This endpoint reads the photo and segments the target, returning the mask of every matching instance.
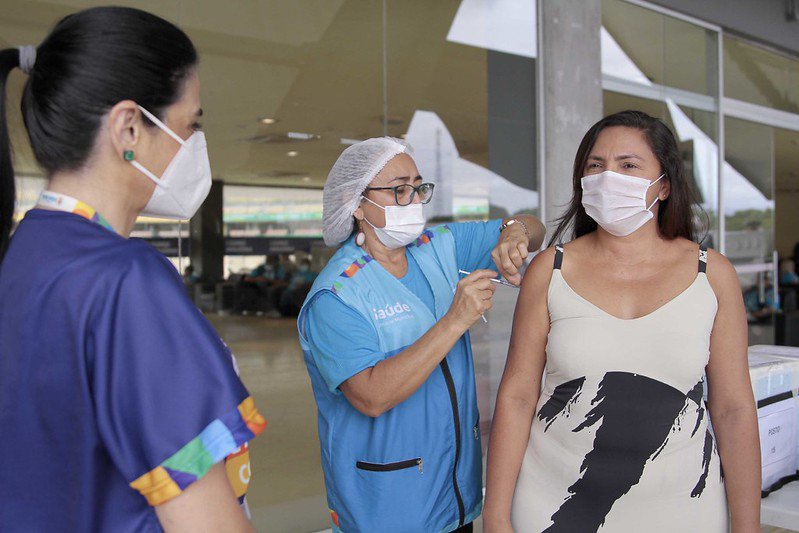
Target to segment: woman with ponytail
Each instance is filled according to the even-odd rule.
[[[185,294],[179,274],[155,248],[129,237],[138,214],[190,219],[209,191],[211,179],[205,140],[197,122],[201,112],[196,49],[183,31],[154,15],[130,8],[94,8],[63,18],[40,45],[0,51],[0,415],[0,531],[247,531],[252,529],[239,503],[240,487],[232,487],[224,468],[246,456],[247,444],[266,425],[234,370],[229,350]],[[10,71],[18,67],[28,74],[21,103],[25,126],[38,164],[50,180],[36,207],[27,213],[13,233],[14,175],[6,116],[5,85]]]

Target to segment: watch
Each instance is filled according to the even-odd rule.
[[[504,230],[512,225],[516,224],[520,224],[524,231],[529,241],[531,237],[527,227],[521,220],[517,219],[510,219],[504,222],[503,222],[500,228],[500,232],[504,231]]]

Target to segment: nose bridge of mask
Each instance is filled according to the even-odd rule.
[[[665,173],[652,182],[644,178],[622,174],[614,171],[606,171],[595,175],[584,177],[581,183],[584,193],[592,194],[606,193],[622,194],[628,196],[645,197],[647,190],[665,176]],[[594,191],[585,191],[586,185],[591,183],[592,179],[595,185]]]
[[[606,171],[601,173],[584,177],[581,182],[582,189],[585,194],[602,196],[609,195],[617,195],[640,198],[645,192],[649,184],[648,180],[633,176],[629,176],[612,171]]]

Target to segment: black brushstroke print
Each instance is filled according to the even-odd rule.
[[[585,421],[572,431],[580,431],[602,421],[596,432],[592,450],[586,455],[581,466],[582,477],[569,488],[570,496],[552,516],[553,524],[544,531],[549,533],[583,531],[596,531],[603,523],[613,504],[640,481],[646,462],[663,444],[669,435],[676,419],[685,406],[687,395],[671,386],[645,376],[621,372],[609,372],[604,376]]]
[[[687,395],[686,403],[680,412],[675,422],[678,431],[681,431],[681,421],[683,417],[687,412],[691,401],[696,402],[696,421],[691,434],[692,439],[699,429],[704,418],[705,410],[703,400],[704,391],[703,386],[704,381],[701,379]],[[712,435],[708,432],[705,443],[703,447],[703,472],[700,476],[700,478],[692,492],[691,497],[700,497],[706,485],[706,480],[709,470],[709,466],[712,455],[713,445],[709,450],[707,439],[709,435],[712,441]],[[651,457],[651,461],[655,460],[665,448],[669,441],[669,437],[667,437],[655,454]]]
[[[697,404],[701,406],[704,393],[703,387],[704,383],[704,379],[700,379],[697,383],[687,395],[687,398],[694,401]]]
[[[704,379],[700,379],[700,380],[687,395],[688,399],[694,401],[697,405],[697,411],[696,409],[697,417],[696,422],[693,430],[690,437],[693,437],[699,429],[704,418],[705,411],[703,399],[704,393],[703,384],[704,386]]]
[[[706,432],[703,453],[703,458],[702,463],[703,471],[696,485],[690,494],[692,498],[701,496],[702,493],[706,485],[706,480],[709,473],[709,468],[712,455],[714,448],[714,441],[709,429],[707,429]]]
[[[547,422],[544,431],[548,429],[561,412],[565,411],[567,406],[575,401],[579,398],[580,392],[585,381],[585,377],[581,377],[561,384],[556,387],[551,396],[540,409],[538,415],[539,420]]]
[[[703,447],[702,472],[696,485],[691,493],[691,497],[700,497],[705,489],[707,477],[709,473],[710,463],[715,447],[715,443],[712,435],[709,429],[706,429],[705,441]],[[688,398],[697,403],[697,418],[691,437],[695,436],[700,427],[705,415],[705,409],[703,399],[703,388],[704,380],[700,380],[692,390],[688,394]]]

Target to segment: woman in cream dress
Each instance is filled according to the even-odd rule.
[[[509,355],[499,394],[489,448],[487,496],[484,520],[486,531],[551,532],[678,532],[759,531],[760,462],[755,408],[746,364],[747,328],[740,289],[734,269],[723,256],[694,242],[692,227],[692,199],[674,137],[661,121],[631,110],[605,118],[588,131],[576,156],[573,201],[552,241],[557,242],[573,226],[575,239],[565,246],[557,245],[538,255],[526,273],[516,311]],[[702,398],[706,383],[709,401]]]

